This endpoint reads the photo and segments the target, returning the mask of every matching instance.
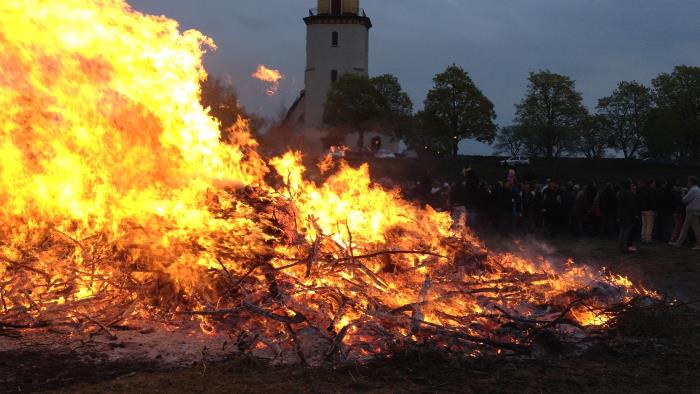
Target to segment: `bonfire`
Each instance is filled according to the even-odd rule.
[[[174,20],[138,13],[122,0],[15,0],[0,2],[0,202],[0,333],[59,332],[69,336],[100,333],[115,338],[115,331],[153,321],[166,327],[196,323],[203,337],[232,337],[236,350],[261,357],[313,364],[328,362],[363,362],[414,346],[425,346],[470,357],[488,354],[527,354],[543,332],[569,344],[603,333],[617,313],[636,299],[659,296],[617,276],[571,261],[560,263],[489,251],[460,219],[402,200],[399,192],[373,183],[366,165],[354,169],[341,161],[324,161],[327,177],[321,184],[305,179],[301,153],[295,151],[267,161],[260,156],[243,120],[236,123],[228,141],[220,141],[219,124],[200,103],[200,82],[208,77],[201,63],[205,51],[216,48],[212,40],[193,30],[182,33]]]

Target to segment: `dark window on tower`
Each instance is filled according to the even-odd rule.
[[[342,4],[341,0],[332,0],[331,5],[331,14],[334,15],[340,15],[342,11]]]
[[[335,30],[332,34],[332,45],[333,47],[337,47],[339,44],[339,33],[336,31]]]
[[[331,82],[336,82],[338,78],[338,71],[336,70],[332,70],[331,73]]]

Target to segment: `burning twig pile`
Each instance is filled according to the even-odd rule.
[[[398,192],[372,184],[367,166],[355,170],[342,163],[322,185],[304,180],[300,154],[292,152],[266,163],[256,154],[256,145],[240,122],[227,145],[219,141],[218,125],[198,103],[199,80],[204,77],[201,46],[214,44],[196,31],[180,34],[174,21],[137,14],[120,0],[54,1],[22,0],[0,4],[0,18],[14,23],[0,25],[0,59],[2,73],[0,116],[3,138],[0,155],[3,212],[0,216],[0,333],[33,328],[62,326],[70,332],[97,329],[114,338],[114,329],[138,321],[156,321],[176,325],[196,318],[205,333],[233,335],[240,350],[271,358],[296,358],[311,365],[328,360],[362,360],[392,353],[395,348],[420,343],[471,356],[491,351],[511,354],[528,352],[540,333],[552,333],[565,340],[586,338],[605,326],[621,305],[651,294],[626,280],[571,262],[559,267],[543,259],[532,261],[509,254],[490,254],[462,223],[453,223],[449,215],[417,207],[400,199]]]
[[[150,257],[158,253],[125,237],[110,242],[104,235],[76,239],[56,229],[42,229],[28,235],[32,242],[23,242],[17,259],[1,258],[12,280],[2,285],[2,323],[5,328],[32,328],[58,325],[73,329],[92,326],[112,336],[111,327],[125,325],[135,318],[177,323],[191,317],[200,318],[203,331],[235,333],[239,350],[270,358],[297,356],[299,361],[317,364],[325,360],[361,360],[391,353],[394,348],[415,344],[429,344],[447,351],[476,354],[488,349],[509,354],[528,352],[535,339],[544,331],[555,333],[563,339],[580,340],[597,331],[614,315],[616,308],[643,294],[621,278],[601,276],[591,269],[570,263],[559,271],[545,261],[531,263],[511,255],[491,255],[461,227],[450,237],[439,237],[440,248],[434,248],[421,236],[426,229],[416,226],[396,226],[382,243],[359,246],[348,222],[343,223],[344,245],[323,232],[312,217],[306,221],[316,228],[313,240],[309,242],[299,226],[299,210],[290,196],[250,188],[222,192],[211,201],[213,214],[232,220],[238,211],[217,200],[246,201],[257,221],[264,223],[270,251],[246,257],[225,234],[217,234],[210,245],[193,239],[191,250],[212,250],[216,266],[200,269],[195,276],[206,285],[186,291],[164,271],[154,270]]]

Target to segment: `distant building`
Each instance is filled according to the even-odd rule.
[[[285,123],[298,132],[303,140],[304,148],[309,151],[321,151],[332,143],[324,139],[323,122],[323,112],[327,93],[332,83],[345,73],[355,73],[368,76],[369,52],[369,31],[372,26],[371,20],[360,7],[359,0],[318,0],[317,8],[309,10],[309,15],[304,18],[307,28],[305,88],[288,112]]]

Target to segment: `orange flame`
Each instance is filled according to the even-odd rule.
[[[285,77],[282,74],[279,70],[267,68],[266,66],[261,64],[262,65],[258,65],[257,69],[251,76],[254,78],[264,82],[268,82],[269,86],[266,91],[266,94],[270,96],[274,96],[278,90],[280,81]]]

